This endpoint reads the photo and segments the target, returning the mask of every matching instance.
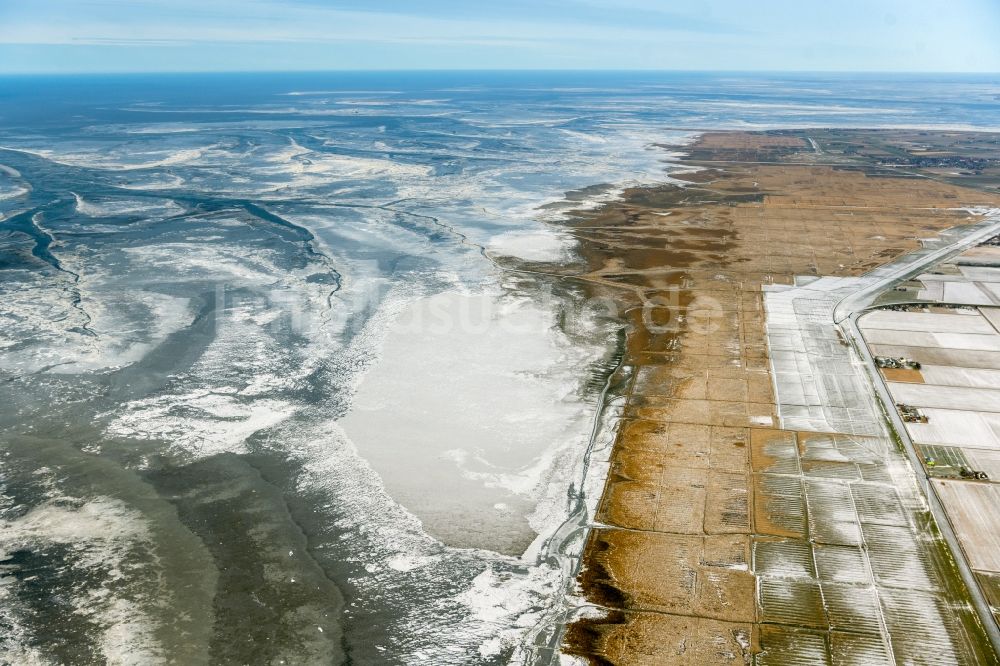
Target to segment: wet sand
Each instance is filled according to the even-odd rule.
[[[606,484],[586,550],[579,581],[585,601],[604,609],[604,617],[580,619],[567,628],[563,650],[595,664],[820,663],[889,663],[922,658],[920,641],[906,643],[921,624],[873,627],[876,617],[907,617],[901,608],[940,603],[953,607],[932,663],[997,663],[967,600],[945,546],[927,526],[889,538],[873,527],[889,520],[877,514],[857,537],[838,533],[837,500],[815,503],[814,482],[843,469],[815,452],[856,449],[863,452],[846,459],[859,484],[816,488],[882,493],[893,471],[887,460],[863,455],[864,438],[780,429],[773,395],[762,290],[766,285],[792,284],[795,276],[856,276],[919,247],[919,240],[968,220],[959,207],[1000,204],[998,196],[926,178],[877,176],[862,164],[823,164],[807,138],[776,134],[707,134],[689,148],[687,163],[711,168],[687,175],[690,185],[631,190],[618,203],[578,214],[570,225],[590,269],[583,278],[594,295],[615,298],[628,325],[624,373],[630,376]],[[926,591],[908,593],[904,582],[895,585],[879,564],[876,587],[856,578],[874,553],[893,548],[899,537],[926,572]],[[924,516],[894,495],[873,512],[914,511],[912,519]],[[806,508],[805,487],[813,494]]]

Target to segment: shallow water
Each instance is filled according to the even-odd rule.
[[[596,478],[581,478],[604,378],[615,363],[619,324],[564,280],[547,274],[554,262],[573,262],[573,240],[557,226],[564,196],[576,206],[593,205],[623,187],[664,179],[668,153],[654,145],[683,142],[692,128],[805,125],[949,124],[1000,127],[995,101],[1000,86],[988,79],[764,78],[690,75],[465,73],[0,79],[0,471],[0,623],[0,662],[99,663],[129,655],[145,663],[499,663],[509,660],[562,593],[566,568],[558,553],[572,552]]]

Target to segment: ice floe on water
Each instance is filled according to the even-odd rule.
[[[118,181],[114,184],[120,188],[128,190],[147,190],[151,191],[171,189],[176,189],[184,185],[185,179],[175,174],[164,173],[160,174],[154,173],[140,177],[132,178],[125,180]]]
[[[78,213],[90,217],[141,216],[147,219],[173,216],[184,212],[184,208],[173,201],[161,199],[147,199],[108,197],[103,197],[99,199],[85,199],[74,191],[75,208]]]
[[[0,182],[0,201],[4,201],[17,198],[27,194],[30,190],[26,187]]]
[[[428,166],[375,157],[366,157],[322,151],[315,151],[304,148],[293,140],[286,148],[267,153],[262,156],[262,165],[252,168],[263,182],[270,182],[274,188],[311,188],[329,185],[333,182],[348,180],[427,178],[432,170]]]
[[[340,422],[360,453],[372,465],[393,497],[420,518],[427,530],[447,544],[521,554],[537,535],[529,520],[552,473],[554,458],[568,450],[583,451],[592,423],[591,407],[580,394],[586,368],[602,356],[606,343],[598,336],[589,347],[559,331],[553,311],[527,299],[506,297],[494,292],[445,291],[414,302],[387,326],[378,364],[366,373],[353,399],[351,412]],[[436,491],[444,486],[450,489],[446,497]]]
[[[228,394],[201,389],[184,394],[162,396],[130,402],[123,413],[109,426],[107,432],[114,436],[164,441],[189,453],[205,456],[223,452],[234,453],[246,453],[245,443],[248,437],[285,419],[296,410],[291,403],[275,400],[242,400],[235,392]]]
[[[154,611],[155,606],[166,602],[170,591],[135,585],[143,567],[155,576],[154,563],[143,561],[142,554],[153,550],[153,540],[141,513],[114,499],[100,496],[83,500],[57,495],[17,517],[0,519],[0,558],[8,576],[20,570],[19,562],[27,556],[51,562],[38,575],[50,577],[49,585],[60,585],[66,610],[90,624],[98,635],[90,637],[100,651],[96,658],[111,664],[141,663],[152,664],[167,663],[167,658],[157,640],[158,623]],[[0,616],[6,626],[0,641],[0,659],[6,663],[47,664],[57,663],[29,644],[44,644],[44,637],[27,635],[38,628],[25,627],[19,617],[25,602],[17,593],[11,578],[0,578]],[[67,583],[77,577],[78,584]]]
[[[92,169],[112,171],[126,171],[150,169],[168,166],[195,163],[217,148],[217,143],[212,145],[173,149],[172,148],[145,150],[138,149],[102,150],[96,147],[86,150],[62,151],[45,148],[33,148],[0,146],[0,148],[42,158],[55,164]]]
[[[281,349],[265,329],[276,321],[275,305],[257,296],[217,314],[215,339],[186,373],[173,377],[161,391],[150,397],[129,401],[115,412],[107,428],[108,433],[115,436],[161,441],[177,453],[187,458],[208,456],[220,453],[245,453],[247,438],[285,420],[302,406],[287,397],[313,369],[320,359],[303,358],[302,350]]]
[[[13,207],[23,202],[26,197],[31,191],[31,186],[21,175],[19,171],[13,168],[0,164],[0,220],[5,219]]]
[[[193,318],[189,299],[160,293],[132,288],[126,289],[103,268],[89,268],[82,279],[67,271],[66,267],[82,270],[74,257],[63,255],[63,270],[40,275],[24,273],[21,279],[0,282],[0,370],[16,374],[35,372],[45,369],[66,373],[94,371],[127,365],[140,359],[171,333],[189,324]]]
[[[574,245],[574,241],[570,236],[547,231],[528,231],[518,232],[514,231],[500,234],[491,238],[485,248],[493,253],[519,258],[527,261],[544,262],[558,262],[568,260],[571,256]]]
[[[290,455],[306,461],[299,488],[303,493],[324,498],[335,510],[336,520],[320,529],[317,540],[338,539],[345,545],[337,550],[323,546],[319,557],[340,557],[356,573],[347,579],[360,600],[344,614],[348,630],[355,633],[354,655],[361,662],[376,663],[391,654],[405,663],[466,664],[473,658],[498,658],[512,651],[546,605],[546,598],[559,586],[560,574],[553,566],[522,562],[485,551],[449,548],[429,536],[421,522],[388,495],[380,479],[334,421],[303,432],[291,425],[270,435],[295,444]],[[389,604],[394,608],[392,621],[387,624],[380,609]]]

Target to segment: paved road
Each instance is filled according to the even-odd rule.
[[[838,324],[851,315],[860,313],[866,308],[870,306],[877,296],[895,285],[919,274],[930,266],[962,252],[1000,233],[1000,211],[996,211],[983,225],[949,245],[927,254],[918,254],[909,261],[904,258],[897,267],[881,276],[879,280],[846,297],[834,309],[834,322]]]
[[[996,651],[1000,654],[1000,629],[964,554],[939,496],[925,473],[923,464],[892,397],[857,324],[858,318],[864,314],[877,296],[895,285],[922,272],[930,266],[954,256],[1000,232],[1000,221],[995,221],[966,235],[954,243],[929,254],[915,257],[913,261],[902,263],[898,269],[888,272],[878,280],[842,300],[834,309],[834,322],[854,345],[864,361],[869,377],[884,408],[884,412],[902,441],[904,448],[928,501],[929,507],[941,532],[953,553],[962,577],[970,591],[972,600]]]

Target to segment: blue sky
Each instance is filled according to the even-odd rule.
[[[619,69],[1000,72],[1000,0],[688,0],[679,3],[660,0],[295,0],[0,0],[0,72],[62,72],[392,69]]]

